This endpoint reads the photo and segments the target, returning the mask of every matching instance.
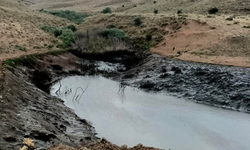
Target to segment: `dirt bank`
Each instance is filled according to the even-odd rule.
[[[10,69],[6,69],[4,79],[2,84],[3,88],[1,91],[0,108],[0,150],[19,150],[22,142],[24,138],[31,138],[35,140],[35,145],[40,149],[46,149],[55,144],[63,143],[72,146],[83,145],[97,140],[94,128],[87,121],[76,116],[75,113],[64,105],[63,101],[39,89],[35,85],[41,86],[40,81],[42,78],[43,83],[50,83],[52,75],[44,72],[42,68],[53,71],[55,76],[58,73],[54,70],[61,68],[52,63],[55,61],[69,71],[76,70],[75,68],[78,59],[72,55],[68,54],[64,55],[56,56],[52,55],[43,59],[48,65],[42,64],[45,66],[39,66],[39,63],[35,63],[31,60],[26,62],[27,67],[18,66]]]
[[[134,148],[129,148],[125,145],[124,145],[120,147],[114,144],[113,144],[105,139],[103,139],[99,141],[98,142],[89,144],[84,147],[73,148],[68,146],[62,145],[55,146],[49,149],[50,150],[63,150],[61,149],[66,150],[161,150],[159,149],[150,147],[146,147],[141,144],[137,144],[139,145],[132,147]]]

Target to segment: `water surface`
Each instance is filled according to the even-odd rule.
[[[86,119],[92,122],[99,137],[104,137],[113,143],[121,146],[125,144],[129,146],[133,146],[142,143],[143,145],[166,149],[179,150],[242,150],[250,150],[250,115],[246,114],[198,104],[178,98],[169,96],[165,94],[148,93],[131,87],[121,87],[119,83],[100,76],[71,76],[63,79],[51,87],[51,94],[64,100],[66,105],[74,110],[79,117]]]

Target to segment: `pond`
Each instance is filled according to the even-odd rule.
[[[165,93],[150,93],[131,87],[122,85],[112,80],[99,76],[71,76],[63,79],[54,84],[51,88],[51,94],[65,100],[65,105],[73,109],[78,116],[84,119],[91,121],[97,132],[100,138],[104,137],[111,142],[120,146],[125,144],[129,146],[133,146],[141,143],[146,146],[150,146],[163,149],[182,150],[236,150],[234,149],[246,150],[250,148],[250,115],[233,111],[217,108],[199,104],[179,98],[170,96]]]

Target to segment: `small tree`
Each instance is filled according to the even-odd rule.
[[[108,7],[104,9],[103,8],[102,13],[106,14],[107,13],[112,13],[112,12],[111,8]]]
[[[140,18],[138,17],[134,19],[134,25],[138,26],[142,24],[142,22]]]
[[[215,14],[219,11],[217,7],[212,7],[214,8],[210,8],[208,11],[209,14]]]

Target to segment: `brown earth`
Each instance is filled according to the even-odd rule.
[[[233,21],[225,20],[231,16],[213,16],[213,18],[209,18],[205,16],[199,15],[200,16],[192,15],[188,16],[189,22],[187,26],[183,26],[181,29],[174,33],[165,36],[165,40],[161,43],[151,49],[153,53],[154,52],[163,55],[183,60],[198,62],[227,65],[250,67],[250,48],[250,44],[249,28],[242,28],[250,23],[246,16],[242,16],[234,17]],[[165,30],[169,30],[168,28]]]
[[[103,139],[95,143],[92,143],[84,147],[73,148],[73,147],[66,146],[61,144],[57,146],[55,146],[49,149],[50,150],[161,150],[159,149],[150,147],[146,147],[141,144],[139,144],[136,146],[132,148],[129,148],[125,145],[120,147],[116,145],[111,143],[105,139]]]

